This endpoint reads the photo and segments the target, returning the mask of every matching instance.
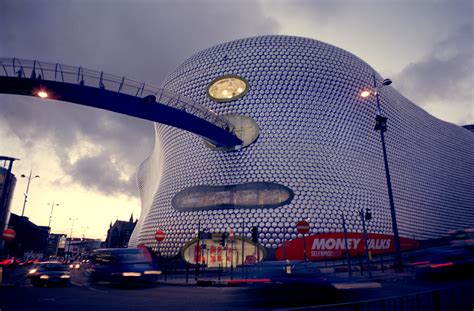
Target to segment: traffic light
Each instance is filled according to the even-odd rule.
[[[222,247],[225,247],[227,238],[227,234],[228,236],[227,232],[223,232],[225,233],[222,233],[222,237],[220,243]]]
[[[386,132],[387,130],[387,122],[388,118],[386,117],[380,116],[382,115],[377,115],[376,118],[376,124],[374,128],[374,130],[378,131],[381,130],[382,132]]]
[[[367,221],[372,219],[372,216],[371,209],[366,209],[365,218],[366,222]]]
[[[251,231],[252,237],[252,242],[257,243],[258,243],[258,227],[252,227]]]

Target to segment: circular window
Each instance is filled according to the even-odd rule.
[[[219,102],[225,102],[235,100],[243,96],[247,92],[248,88],[248,82],[244,78],[234,75],[229,76],[223,76],[216,79],[211,82],[208,88],[208,96],[213,100]]]

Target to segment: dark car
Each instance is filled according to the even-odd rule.
[[[27,276],[31,281],[32,286],[39,286],[43,285],[56,284],[67,286],[70,280],[70,273],[67,266],[59,262],[40,262],[42,263],[35,264],[29,271]]]
[[[418,261],[413,263],[415,275],[420,278],[441,279],[446,279],[458,277],[469,277],[474,275],[474,229],[462,229],[450,232],[450,246],[436,247],[421,251],[417,255]]]
[[[118,249],[100,249],[93,252],[90,258],[91,266],[88,272],[91,282],[102,284],[115,284],[119,285],[138,284],[151,284],[156,282],[158,276],[161,272],[158,266],[154,261],[152,255],[148,249],[144,248],[122,248]]]

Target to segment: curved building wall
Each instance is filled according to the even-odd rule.
[[[212,108],[217,114],[240,114],[253,118],[260,126],[260,135],[254,144],[235,152],[216,151],[208,148],[200,137],[163,125],[155,124],[156,146],[151,156],[139,167],[138,180],[142,202],[142,214],[129,244],[144,243],[155,246],[154,231],[158,228],[164,229],[168,236],[159,248],[167,256],[175,255],[186,242],[195,237],[198,224],[214,233],[234,228],[239,235],[243,229],[248,238],[252,226],[259,226],[259,240],[265,247],[276,248],[283,240],[297,238],[295,223],[302,219],[310,219],[312,233],[342,231],[341,213],[345,214],[348,230],[358,232],[363,229],[358,216],[360,208],[372,208],[373,219],[368,224],[369,232],[391,234],[391,220],[380,136],[374,129],[376,106],[374,97],[362,99],[359,95],[362,90],[373,86],[373,69],[357,57],[341,49],[312,39],[284,36],[266,36],[239,40],[219,45],[195,54],[165,80],[162,87]],[[460,127],[435,118],[402,96],[393,87],[384,87],[380,94],[383,114],[389,118],[386,142],[400,235],[418,239],[439,237],[457,226],[474,226],[473,134]],[[179,211],[172,207],[172,199],[179,192],[192,187],[240,185],[248,183],[274,183],[291,189],[294,195],[290,203],[277,207],[229,208]],[[225,75],[239,75],[249,82],[249,91],[236,101],[217,103],[207,96],[207,87],[214,79]]]

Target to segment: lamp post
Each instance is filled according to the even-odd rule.
[[[59,203],[56,203],[55,205],[54,199],[52,203],[48,203],[48,205],[51,205],[51,209],[49,219],[48,227],[51,228],[52,217],[54,206],[59,206]]]
[[[70,251],[72,240],[72,236],[74,224],[77,219],[78,221],[78,218],[69,218],[72,222],[70,234],[70,242],[69,242],[66,254],[66,263],[68,263],[70,258]]]
[[[89,230],[89,227],[85,226],[80,228],[82,229],[82,232],[81,249],[80,254],[81,260],[83,257],[84,243],[85,237],[85,233],[88,228]]]
[[[39,178],[41,176],[37,175],[36,174],[33,178],[32,176],[32,169],[30,169],[30,172],[28,177],[24,174],[21,175],[22,178],[26,178],[28,179],[26,191],[24,194],[24,202],[21,217],[25,216],[24,215],[25,208],[26,206],[29,189],[30,184],[31,180],[35,178]]]
[[[371,263],[371,258],[370,253],[368,247],[368,237],[366,228],[365,221],[371,219],[371,215],[369,211],[367,209],[364,214],[364,209],[361,209],[359,213],[362,221],[363,229],[363,234],[365,253],[366,253],[367,267],[368,274],[370,279],[372,278]]]
[[[395,253],[395,267],[397,272],[403,272],[403,263],[401,253],[400,241],[397,223],[396,219],[396,215],[393,197],[391,181],[389,170],[385,140],[384,134],[387,130],[387,122],[388,118],[383,116],[382,115],[379,97],[379,88],[377,85],[375,74],[373,74],[373,92],[375,96],[376,100],[377,113],[376,118],[376,124],[374,130],[380,131],[383,153],[384,162],[387,184],[390,208],[392,223],[392,230],[394,235]],[[384,79],[380,88],[390,85],[393,82],[389,79]],[[368,91],[361,92],[361,97],[367,97],[372,93]]]

